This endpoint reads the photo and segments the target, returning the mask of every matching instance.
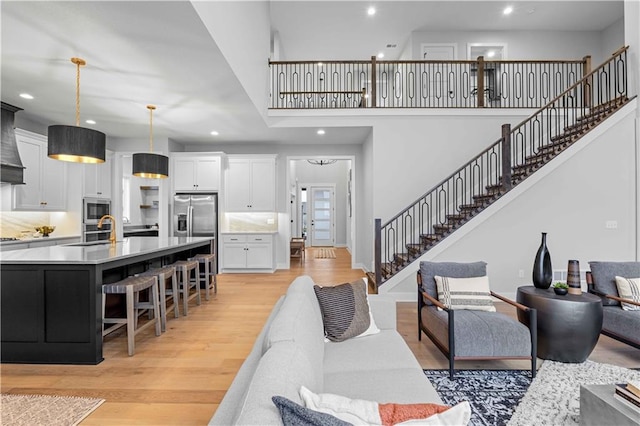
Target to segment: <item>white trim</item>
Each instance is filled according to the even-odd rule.
[[[458,43],[450,42],[452,43],[421,43],[420,48],[420,56],[419,60],[425,60],[424,55],[425,46],[426,47],[452,47],[453,49],[453,56],[452,60],[457,60],[458,56]]]

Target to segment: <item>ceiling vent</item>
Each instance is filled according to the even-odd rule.
[[[0,160],[0,182],[14,184],[24,184],[24,167],[20,158],[15,135],[14,124],[15,112],[23,110],[22,109],[3,102],[1,104],[1,115]]]

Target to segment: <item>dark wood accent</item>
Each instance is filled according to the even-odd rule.
[[[484,57],[480,55],[477,59],[477,73],[476,77],[477,85],[477,107],[481,108],[485,106],[484,101],[484,80],[485,70]]]
[[[371,88],[372,93],[371,106],[373,108],[377,107],[377,66],[376,68],[377,57],[372,55],[371,60],[371,80],[372,90]]]
[[[375,275],[375,282],[376,290],[381,285],[382,281],[381,255],[381,219],[377,218],[375,221],[374,239],[375,237],[374,246],[374,253]]]
[[[91,343],[90,322],[95,313],[91,307],[91,294],[94,290],[90,284],[90,270],[45,270],[44,289],[45,315],[45,343]]]
[[[505,191],[509,191],[512,187],[512,178],[511,173],[512,169],[511,162],[511,125],[507,123],[502,125],[502,145],[501,143],[502,151],[502,186]]]
[[[40,338],[40,332],[39,327],[41,307],[39,301],[38,294],[42,292],[39,283],[39,272],[33,269],[6,270],[2,269],[2,281],[0,287],[0,304],[2,319],[1,323],[2,345],[12,342],[37,342]],[[18,323],[21,327],[14,327],[12,323]]]

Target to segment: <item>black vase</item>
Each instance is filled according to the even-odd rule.
[[[552,280],[552,268],[550,254],[546,244],[546,235],[543,231],[541,244],[537,252],[534,263],[532,277],[533,283],[536,288],[547,289],[550,287]]]

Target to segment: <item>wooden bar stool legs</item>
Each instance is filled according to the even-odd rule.
[[[136,275],[141,277],[150,276],[155,276],[158,280],[160,305],[160,312],[162,331],[166,332],[166,326],[167,308],[166,304],[167,298],[171,298],[173,303],[174,317],[179,318],[179,286],[177,278],[176,269],[172,266],[165,266],[167,267],[155,268]],[[171,279],[171,288],[166,289],[166,279]]]
[[[191,261],[197,261],[201,266],[198,281],[204,283],[205,293],[205,299],[210,300],[210,288],[213,284],[214,294],[217,293],[217,284],[216,271],[215,254],[200,254],[188,259]]]
[[[177,273],[179,288],[182,293],[183,303],[183,314],[188,316],[188,302],[195,298],[197,305],[201,305],[201,296],[199,286],[199,279],[200,274],[198,261],[187,260],[187,261],[182,260],[173,263],[171,266],[175,267]],[[196,288],[194,294],[190,295],[190,288],[192,287]],[[191,274],[193,270],[195,279],[191,281]]]
[[[130,277],[115,283],[103,285],[102,306],[103,328],[102,335],[104,336],[121,327],[114,327],[105,331],[104,324],[120,324],[127,327],[127,344],[129,356],[133,356],[135,352],[135,335],[149,327],[155,325],[155,332],[158,337],[161,333],[161,326],[159,300],[158,281],[157,277],[153,276],[147,277]],[[126,318],[113,318],[105,317],[106,294],[124,294],[126,298]],[[153,311],[153,319],[140,327],[137,327],[138,310],[148,309]],[[150,289],[149,301],[145,302],[139,302],[139,292]]]

